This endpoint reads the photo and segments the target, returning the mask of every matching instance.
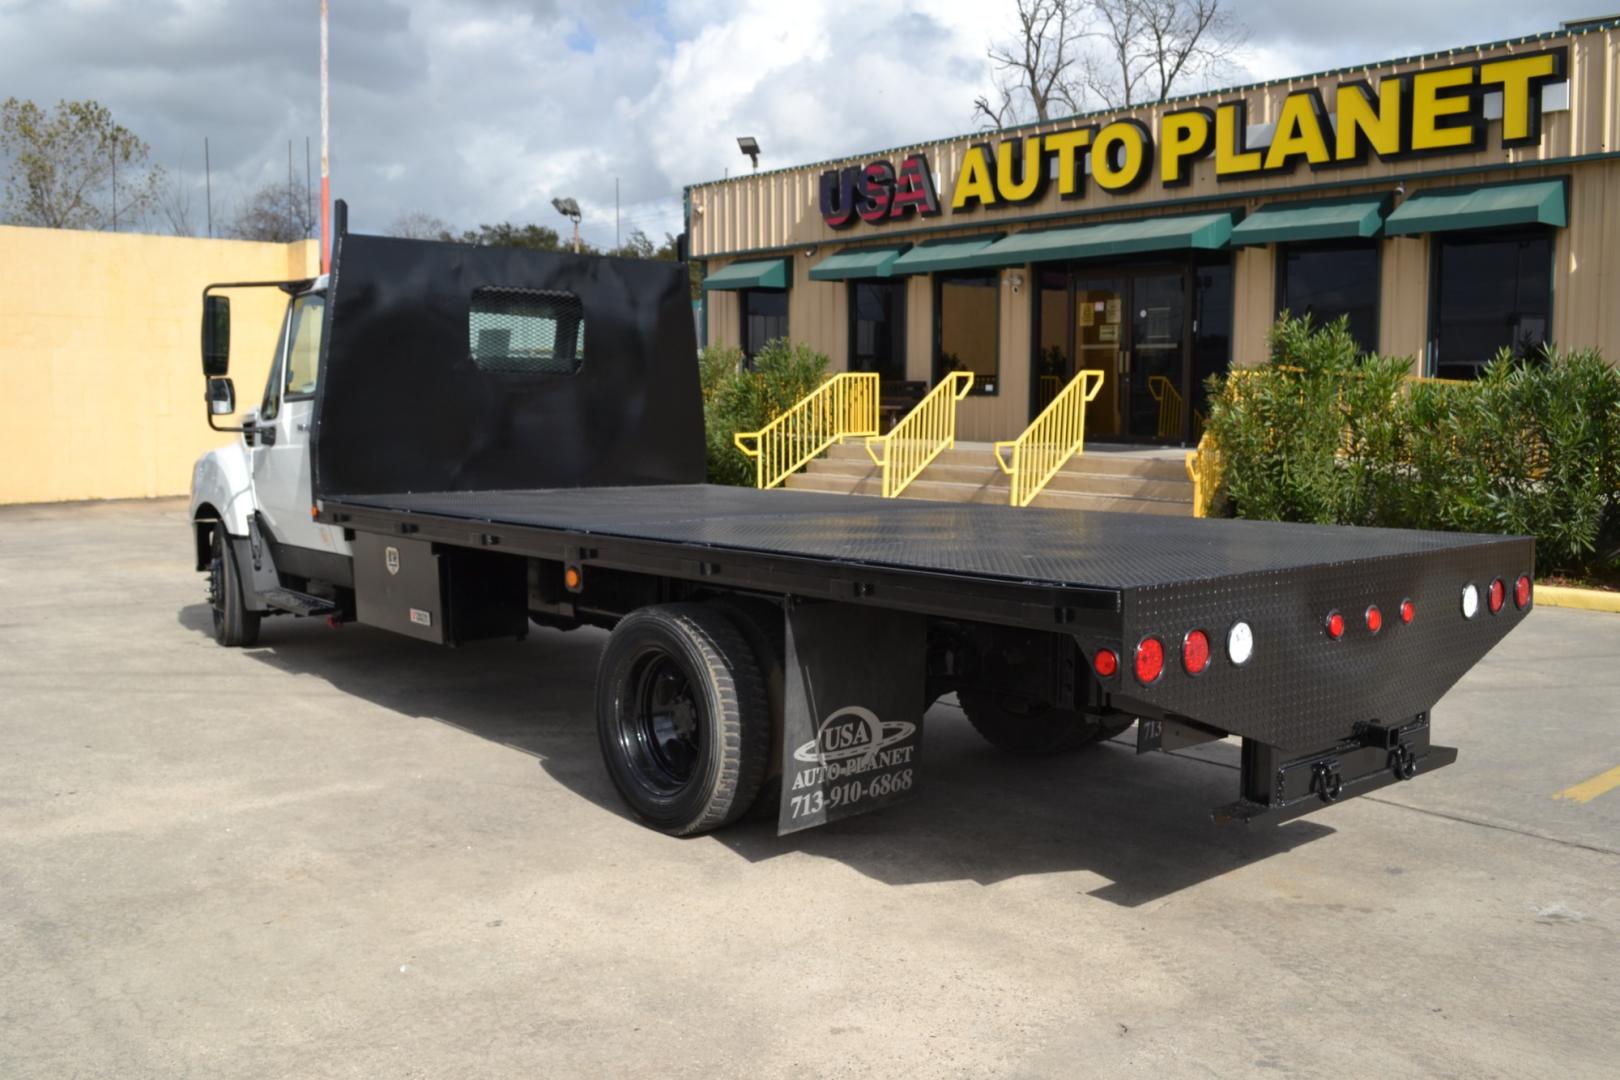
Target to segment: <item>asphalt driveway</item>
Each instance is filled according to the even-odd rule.
[[[1435,709],[1437,740],[1461,748],[1456,766],[1272,830],[1212,827],[1206,810],[1233,797],[1236,745],[1139,758],[1121,741],[1063,761],[1008,760],[983,744],[949,704],[929,713],[928,773],[912,803],[781,840],[763,823],[685,841],[655,835],[626,819],[599,765],[591,718],[591,682],[602,633],[537,631],[528,641],[443,650],[362,627],[271,620],[257,649],[228,651],[213,644],[180,502],[0,508],[0,1077],[977,1076],[1613,1076],[1620,1067],[1620,791],[1555,798],[1620,764],[1620,616],[1540,609]]]

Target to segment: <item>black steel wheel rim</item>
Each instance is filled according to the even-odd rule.
[[[620,714],[620,740],[637,778],[645,787],[661,795],[677,794],[695,778],[703,750],[704,704],[683,666],[668,653],[652,652],[637,659],[630,682],[630,696]]]

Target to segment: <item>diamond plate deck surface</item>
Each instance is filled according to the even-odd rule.
[[[332,497],[326,502],[448,518],[993,579],[1084,587],[1129,589],[1455,549],[1501,541],[1496,536],[1188,518],[1091,511],[948,504],[930,501],[694,485],[402,494]]]

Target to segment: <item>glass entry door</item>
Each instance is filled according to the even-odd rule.
[[[1131,280],[1130,340],[1120,385],[1128,415],[1124,434],[1137,438],[1179,441],[1182,436],[1185,411],[1183,385],[1186,351],[1186,275],[1180,271],[1164,273],[1143,273]]]
[[[1177,442],[1183,438],[1185,418],[1185,380],[1188,369],[1188,276],[1184,269],[1092,273],[1077,267],[1072,273],[1045,271],[1040,272],[1032,417],[1082,369],[1099,370],[1106,376],[1102,391],[1087,407],[1086,434],[1091,437]]]

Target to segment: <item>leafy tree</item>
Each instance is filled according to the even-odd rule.
[[[442,238],[478,246],[500,246],[545,251],[555,251],[564,250],[565,244],[557,231],[549,227],[531,223],[519,225],[508,222],[502,222],[494,225],[484,224],[453,237],[447,235]]]
[[[155,204],[162,175],[161,169],[147,167],[149,148],[146,142],[114,120],[110,110],[94,100],[62,101],[49,113],[32,101],[9,97],[0,107],[0,156],[6,168],[3,204],[6,219],[15,224],[50,228],[105,229],[116,223],[140,221]]]

